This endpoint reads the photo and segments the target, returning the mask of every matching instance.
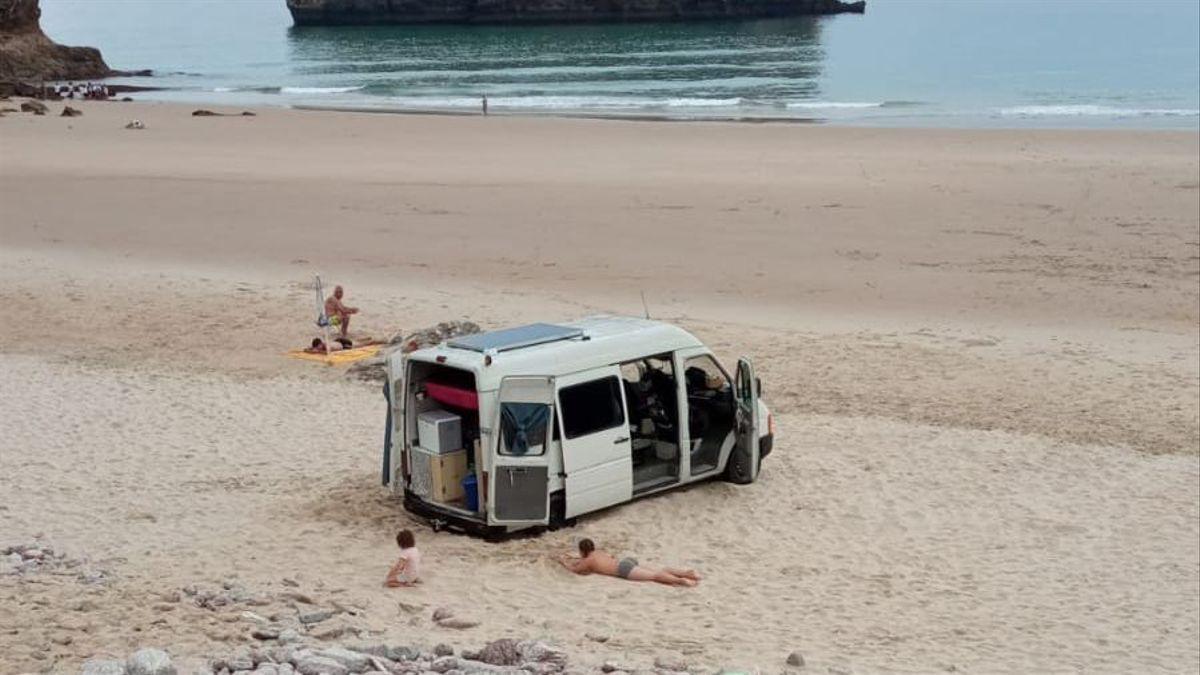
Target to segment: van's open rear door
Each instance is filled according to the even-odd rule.
[[[737,403],[736,416],[736,445],[729,459],[727,474],[730,481],[743,484],[750,483],[757,479],[760,461],[759,431],[760,425],[758,403],[758,394],[753,366],[750,360],[744,357],[738,360],[737,375],[735,381],[735,394]]]
[[[405,479],[402,468],[403,464],[402,456],[405,449],[406,426],[405,421],[405,407],[407,403],[405,373],[408,363],[397,353],[386,364],[385,394],[387,398],[388,410],[382,463],[383,485],[390,485],[395,492],[402,493],[405,487]]]
[[[495,422],[492,426],[494,439],[491,444],[494,450],[492,470],[489,478],[488,501],[489,522],[498,525],[535,525],[548,523],[549,499],[549,454],[554,416],[554,378],[539,376],[505,377],[501,382]]]

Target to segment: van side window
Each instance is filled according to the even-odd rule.
[[[562,388],[559,393],[564,434],[567,439],[572,439],[623,425],[626,421],[621,402],[621,385],[618,377],[612,376]]]
[[[539,456],[545,454],[546,434],[550,420],[550,406],[540,403],[503,402],[501,406],[500,425],[501,442],[499,451],[501,455],[512,456]]]

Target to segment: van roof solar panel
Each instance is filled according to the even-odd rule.
[[[584,333],[582,329],[545,323],[535,323],[529,325],[500,330],[457,337],[448,341],[447,346],[479,352],[490,350],[501,352],[552,342],[582,337]]]

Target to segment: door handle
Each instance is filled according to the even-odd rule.
[[[621,437],[616,439],[615,439],[613,443],[616,444],[621,444],[629,441],[631,437]]]

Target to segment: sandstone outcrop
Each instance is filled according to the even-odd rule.
[[[34,82],[42,80],[82,80],[102,78],[113,73],[102,58],[99,50],[89,47],[70,47],[57,44],[48,38],[41,30],[39,0],[0,0],[0,82]]]
[[[342,25],[439,23],[458,24],[507,24],[574,23],[761,18],[829,14],[865,11],[865,2],[844,2],[840,0],[286,0],[296,25]]]

